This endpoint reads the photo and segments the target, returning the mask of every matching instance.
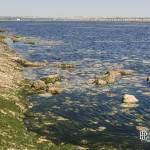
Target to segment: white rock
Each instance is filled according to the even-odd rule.
[[[137,103],[138,101],[138,100],[134,95],[124,94],[123,97],[123,103]]]

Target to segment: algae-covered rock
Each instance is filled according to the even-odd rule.
[[[42,92],[42,95],[40,96],[44,96],[45,93],[46,95],[51,96],[48,94],[56,95],[54,94],[59,94],[61,92],[61,88],[59,86],[58,81],[59,81],[61,80],[59,75],[57,74],[53,75],[51,75],[44,77],[39,80],[34,81],[31,87],[35,90],[33,91],[39,92],[37,93],[41,92],[40,93]]]
[[[16,58],[12,58],[12,59],[24,67],[43,67],[47,65],[49,63],[45,60],[42,62],[33,62],[23,59],[19,57],[14,57]]]
[[[59,75],[60,74],[55,74],[47,76],[46,76],[40,79],[43,81],[47,84],[50,83],[54,83],[58,81],[59,83],[61,80],[61,79]]]
[[[72,64],[68,64],[62,63],[63,64],[58,64],[58,67],[62,69],[71,69],[76,67]]]
[[[118,79],[122,76],[130,75],[134,72],[131,70],[112,70],[105,73],[105,74],[101,76],[96,78],[94,82],[95,84],[99,85],[103,85],[112,84]]]
[[[138,100],[134,95],[124,94],[123,97],[123,103],[131,104],[129,103],[133,104],[131,103],[137,103],[138,101]]]
[[[33,82],[32,87],[36,90],[46,90],[46,85],[44,81],[40,80],[37,80]]]

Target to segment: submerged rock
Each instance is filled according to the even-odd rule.
[[[54,83],[58,81],[59,83],[61,80],[61,79],[59,75],[60,74],[56,74],[52,75],[46,76],[40,79],[46,83],[46,84],[50,83]]]
[[[101,76],[96,78],[94,82],[95,84],[99,85],[103,85],[112,84],[118,79],[122,76],[130,75],[134,72],[131,70],[112,70],[105,73],[105,74]]]
[[[123,103],[131,104],[129,103],[133,104],[131,103],[137,103],[138,101],[138,100],[134,95],[124,94],[123,97]]]
[[[48,84],[47,91],[47,92],[53,94],[51,95],[59,94],[61,91],[61,89],[55,85],[53,84],[49,85]]]
[[[66,64],[62,63],[64,64],[58,64],[58,67],[62,69],[71,69],[76,67],[72,64]]]

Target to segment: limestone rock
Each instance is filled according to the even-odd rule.
[[[37,80],[33,82],[32,87],[36,90],[45,90],[46,89],[46,85],[44,81],[40,80]]]
[[[111,70],[105,73],[105,74],[101,76],[96,78],[94,83],[98,85],[103,85],[112,84],[118,79],[123,76],[130,75],[134,72],[131,70]]]
[[[61,81],[61,79],[59,75],[60,74],[56,74],[52,75],[46,76],[40,79],[46,83],[46,84],[50,83],[54,83],[58,81]]]
[[[134,103],[137,103],[138,101],[138,100],[134,95],[124,94],[123,97],[123,103],[132,103],[130,104]]]

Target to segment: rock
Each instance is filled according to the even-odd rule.
[[[129,75],[130,75],[134,72],[131,70],[112,70],[105,73],[105,74],[101,76],[96,78],[94,83],[98,85],[102,85],[103,86],[108,84],[112,84],[118,79],[122,76]]]
[[[147,81],[150,85],[150,76],[147,77]]]
[[[137,103],[138,101],[138,100],[134,95],[124,94],[123,97],[123,103],[129,103],[127,104],[132,103],[130,104],[134,103]]]
[[[17,57],[15,58],[11,58],[15,60],[13,61],[15,61],[24,67],[43,67],[47,65],[49,63],[45,60],[42,62],[33,62]]]
[[[46,84],[50,83],[54,83],[58,81],[59,83],[61,80],[61,79],[59,75],[57,74],[53,74],[55,75],[51,75],[41,78],[42,82],[43,80]]]
[[[47,88],[47,92],[52,94],[53,95],[59,94],[61,91],[59,87],[57,87],[53,84],[49,85]]]
[[[150,130],[146,127],[140,126],[136,126],[136,129],[139,131],[148,131]]]
[[[71,69],[76,67],[72,64],[58,64],[58,67],[62,69]]]
[[[36,90],[46,90],[46,85],[44,81],[40,80],[37,80],[33,82],[32,87]]]
[[[96,80],[94,81],[96,85],[106,85],[107,83],[108,82],[102,79],[96,78],[98,79],[94,79]]]

